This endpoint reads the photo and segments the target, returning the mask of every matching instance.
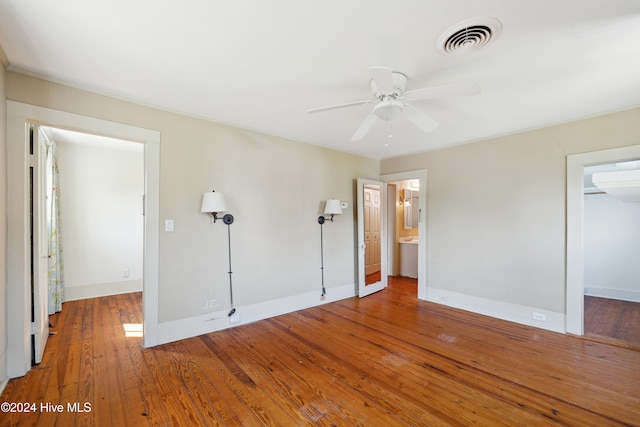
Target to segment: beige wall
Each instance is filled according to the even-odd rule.
[[[163,322],[203,315],[204,300],[217,299],[224,307],[228,302],[227,229],[222,223],[211,224],[209,218],[199,212],[202,194],[213,189],[224,193],[235,222],[231,227],[233,259],[234,302],[237,306],[258,303],[320,289],[319,227],[316,220],[321,211],[323,200],[333,197],[349,202],[351,208],[330,227],[325,227],[325,281],[327,288],[354,283],[354,178],[378,178],[380,162],[373,160],[154,109],[9,72],[7,97],[11,100],[155,130],[161,132],[160,201],[160,223],[172,218],[175,222],[175,233],[160,232],[159,321]]]
[[[7,218],[6,214],[7,186],[6,139],[6,100],[5,89],[6,85],[5,80],[6,72],[3,64],[0,62],[0,273],[0,380],[0,389],[2,389],[2,384],[7,378],[7,367],[6,363],[7,347],[6,290],[6,254],[7,232]],[[0,58],[3,55],[0,48]]]
[[[565,313],[565,163],[567,155],[616,147],[640,144],[640,109],[635,109],[619,113],[436,151],[381,161],[381,173],[386,174],[426,168],[428,176],[427,201],[428,242],[427,248],[428,286],[499,301],[540,308]]]

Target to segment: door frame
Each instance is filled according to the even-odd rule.
[[[578,335],[584,335],[584,252],[583,241],[584,201],[583,191],[584,179],[584,167],[601,164],[613,163],[640,158],[640,145],[634,145],[620,148],[616,148],[571,155],[566,156],[566,193],[567,197],[566,220],[566,321],[565,329],[567,333]]]
[[[414,179],[419,179],[419,200],[418,237],[418,299],[427,301],[427,276],[428,272],[427,265],[427,211],[426,207],[427,191],[427,168],[417,170],[380,175],[380,180],[385,183],[385,195],[386,193],[386,183]],[[383,258],[389,257],[386,251],[383,254]],[[389,225],[385,223],[384,226],[388,229]],[[385,215],[386,219],[390,215]]]
[[[158,279],[159,257],[159,184],[160,162],[160,132],[90,117],[7,100],[7,248],[7,320],[12,325],[7,334],[7,373],[10,378],[22,376],[31,369],[30,262],[28,170],[29,158],[25,132],[29,123],[69,129],[143,143],[145,147],[144,255],[143,304],[143,346],[148,347],[158,344]]]
[[[32,170],[30,175],[31,208],[30,227],[32,235],[30,254],[33,269],[31,273],[33,286],[32,295],[32,333],[33,359],[36,365],[41,362],[49,333],[48,299],[49,295],[48,286],[49,235],[47,231],[46,198],[47,178],[47,170],[46,165],[47,151],[40,125],[33,124],[26,129],[33,154],[28,153],[31,160],[27,168]]]

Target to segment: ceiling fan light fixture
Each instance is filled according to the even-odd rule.
[[[380,119],[386,121],[390,121],[400,116],[404,108],[404,104],[398,100],[392,99],[387,99],[375,105],[373,111]]]

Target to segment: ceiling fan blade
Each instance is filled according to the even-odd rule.
[[[377,116],[373,113],[370,113],[365,119],[361,125],[356,131],[352,137],[351,136],[351,141],[357,141],[362,139],[368,132],[373,126],[377,120]]]
[[[405,104],[405,117],[412,123],[423,131],[428,133],[438,127],[438,122],[437,122],[431,118],[415,107],[409,104]]]
[[[404,96],[406,100],[421,100],[441,98],[449,97],[462,96],[475,95],[479,94],[481,90],[479,85],[475,82],[463,82],[465,83],[460,83],[437,86],[418,89],[407,91]]]
[[[316,108],[307,111],[307,113],[314,113],[321,112],[329,110],[342,108],[354,106],[359,105],[366,104],[372,102],[369,100],[365,100],[361,101],[356,101],[348,103],[334,105]]]
[[[392,71],[391,69],[383,67],[371,67],[370,70],[373,79],[379,92],[386,93],[390,93],[394,91],[394,83]]]

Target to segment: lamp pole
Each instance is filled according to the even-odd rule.
[[[318,218],[318,222],[320,225],[321,249],[321,277],[322,291],[321,295],[322,297],[326,295],[326,291],[324,283],[324,272],[323,251],[323,225],[325,221],[325,217],[321,216]]]
[[[227,314],[230,316],[235,313],[236,310],[234,306],[233,295],[232,277],[231,256],[231,247],[230,226],[234,220],[233,216],[230,214],[225,214],[223,218],[223,222],[227,225],[228,229],[228,250],[229,270],[228,272],[229,276],[230,298],[231,311]]]

